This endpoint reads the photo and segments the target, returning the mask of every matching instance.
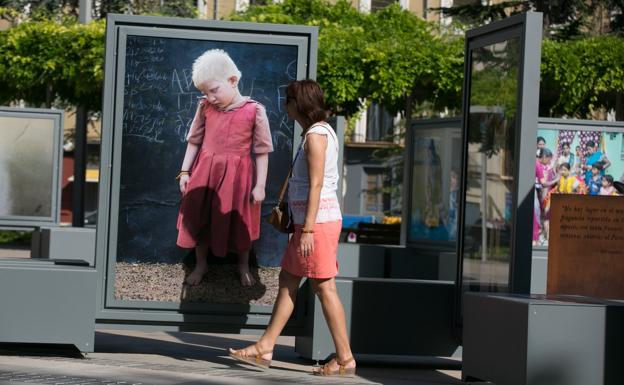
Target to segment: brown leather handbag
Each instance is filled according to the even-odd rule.
[[[267,220],[271,225],[280,232],[285,233],[294,233],[294,226],[290,217],[290,213],[287,202],[283,199],[288,185],[289,179],[292,173],[292,168],[285,180],[280,191],[277,205],[273,208],[271,213]]]

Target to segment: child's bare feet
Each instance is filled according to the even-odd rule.
[[[239,274],[240,282],[243,287],[249,287],[253,286],[257,283],[256,282],[247,265],[243,266],[239,265]]]
[[[186,279],[186,283],[191,286],[195,286],[199,284],[208,270],[207,264],[200,264],[198,263],[192,272],[188,276]]]

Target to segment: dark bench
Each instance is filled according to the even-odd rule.
[[[400,243],[400,234],[401,224],[395,224],[367,223],[359,222],[357,228],[356,233],[357,235],[357,243],[378,244],[386,244],[388,245]]]

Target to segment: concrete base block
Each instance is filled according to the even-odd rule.
[[[92,228],[58,227],[43,227],[34,231],[31,246],[31,258],[59,259],[85,261],[90,266],[94,266],[95,256],[95,242],[96,230]]]
[[[345,309],[347,327],[353,353],[357,355],[427,356],[451,357],[457,350],[458,344],[452,333],[452,314],[454,284],[450,282],[396,279],[342,278],[336,280],[338,293]],[[297,336],[294,349],[303,357],[316,360],[326,359],[334,353],[335,348],[324,318],[320,302],[308,287],[308,293],[302,298],[307,298],[305,336]]]
[[[95,332],[95,306],[97,275],[95,269],[86,267],[64,266],[57,265],[52,261],[36,261],[26,260],[22,263],[0,262],[0,303],[2,307],[0,314],[0,342],[11,343],[73,344],[82,352],[92,352]]]
[[[557,297],[553,299],[486,294],[467,293],[464,297],[463,340],[463,380],[468,381],[477,380],[509,385],[612,385],[621,383],[621,364],[624,360],[621,347],[624,342],[622,327],[624,319],[624,304],[583,297]]]
[[[383,278],[385,273],[385,248],[381,246],[358,244],[340,243],[337,258],[339,266],[339,277],[356,277],[379,278]]]

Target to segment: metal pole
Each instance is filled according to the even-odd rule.
[[[78,105],[76,108],[75,141],[74,156],[74,179],[72,189],[72,225],[75,227],[84,227],[84,200],[86,165],[88,111],[84,105]],[[80,0],[79,5],[79,22],[85,24],[91,21],[91,0]]]
[[[218,0],[213,0],[213,19],[216,20],[218,19]]]
[[[91,18],[92,10],[92,4],[91,0],[80,0],[79,5],[79,22],[85,24],[89,23],[91,21],[92,17]]]
[[[482,242],[481,251],[481,260],[486,262],[487,258],[487,155],[483,151],[481,159],[481,215],[482,219],[481,226],[481,244]]]
[[[205,0],[197,0],[197,6],[199,17],[200,19],[204,19],[207,18],[206,5]]]

